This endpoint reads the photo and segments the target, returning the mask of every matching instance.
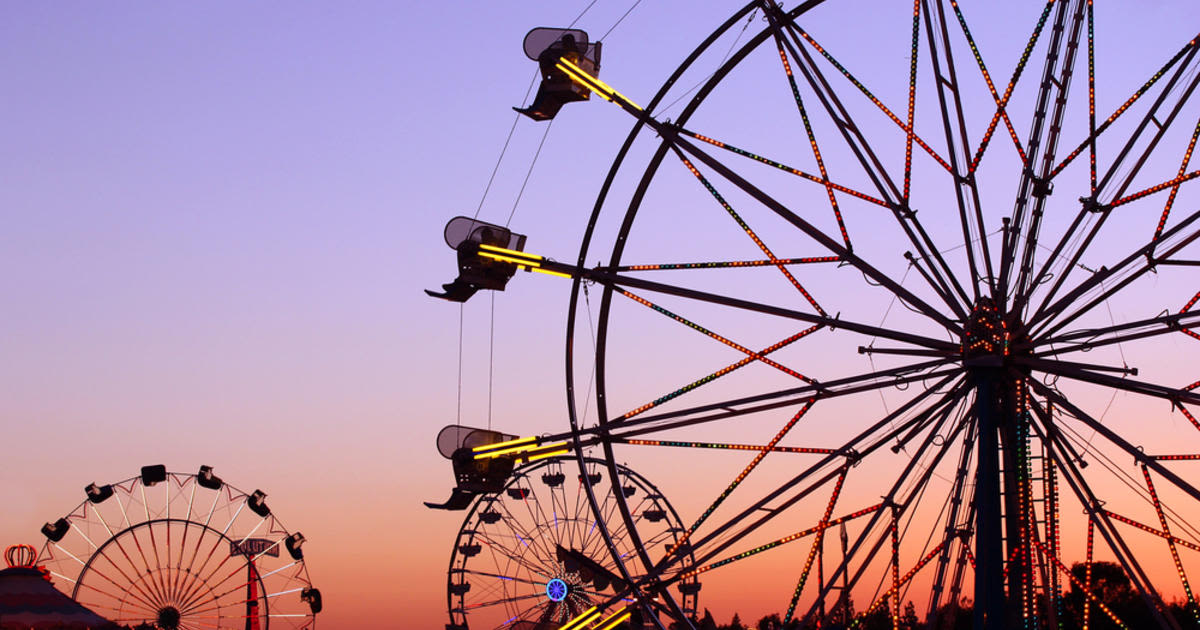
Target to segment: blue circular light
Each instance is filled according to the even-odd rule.
[[[568,590],[567,584],[562,580],[558,578],[553,578],[546,584],[546,593],[550,600],[554,602],[561,602],[566,598]]]

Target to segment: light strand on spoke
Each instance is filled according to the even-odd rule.
[[[898,587],[906,584],[929,562],[949,544],[953,538],[941,542],[917,562],[911,569],[898,579],[896,584],[882,595],[866,610],[858,615],[850,628],[859,627],[865,619],[869,616],[891,597],[898,596]]]
[[[1180,315],[1188,312],[1200,299],[1200,292],[1197,292],[1185,305],[1179,312]],[[1181,327],[1180,330],[1184,333],[1195,338],[1200,339],[1200,335],[1186,327]],[[1189,415],[1194,424],[1197,421]],[[1199,424],[1196,428],[1200,428]]]
[[[781,264],[786,265],[792,265],[839,262],[843,259],[839,256],[821,256],[819,257],[787,258],[772,260],[768,259],[735,261],[718,261],[706,262],[649,264],[618,266],[604,269],[613,272],[642,271],[673,270],[702,269],[776,266]]]
[[[1053,178],[1069,164],[1119,117],[1153,86],[1172,66],[1200,41],[1200,38],[1193,38],[1147,81],[1126,101],[1119,107],[1098,128],[1051,171],[1048,177]]]
[[[730,215],[768,258],[774,261],[779,261],[776,256],[708,180],[704,177],[690,160],[675,147],[676,153],[690,172],[701,182],[714,198]],[[800,292],[819,314],[826,317],[827,313],[820,306],[815,299],[783,265],[776,262],[776,266],[793,285]]]
[[[755,361],[756,356],[748,356],[704,377],[686,385],[628,412],[619,417],[617,421],[626,420],[678,397]],[[766,356],[820,329],[822,325],[815,325],[766,348],[756,354],[760,356]]]
[[[713,138],[684,129],[679,129],[680,133],[761,163],[806,179],[815,183],[826,185],[838,191],[885,208],[891,208],[890,204],[882,200],[803,171]]]
[[[912,148],[914,136],[913,130],[914,124],[916,83],[918,63],[920,22],[919,17],[921,0],[914,0],[913,9],[913,22],[911,46],[909,86],[907,110],[907,123],[903,191],[902,196],[906,206],[910,199],[912,166]]]
[[[951,4],[970,47],[996,103],[997,111],[993,116],[970,165],[969,172],[974,172],[977,168],[999,121],[1003,117],[1009,132],[1023,164],[1028,164],[1028,159],[1006,110],[1006,106],[1011,96],[1036,43],[1039,38],[1054,1],[1048,1],[1014,71],[1003,96],[999,96],[983,61],[982,56],[976,45],[956,0],[951,0]]]
[[[1128,626],[1121,621],[1116,615],[1107,605],[1088,590],[1083,589],[1078,580],[1064,564],[1056,557],[1050,556],[1057,568],[1061,571],[1071,580],[1073,584],[1081,589],[1089,602],[1096,604],[1112,621],[1120,627],[1128,630]],[[1044,546],[1040,541],[1032,540],[1031,543],[1044,550]]]
[[[660,313],[705,335],[745,354],[750,358],[760,361],[785,373],[813,385],[817,384],[815,380],[774,361],[706,328],[648,300],[619,287],[614,287],[614,291]]]
[[[1094,538],[1095,520],[1090,515],[1088,521],[1086,544],[1085,579],[1085,583],[1082,590],[1086,593],[1091,593],[1094,548]],[[1085,600],[1082,630],[1090,630],[1090,622],[1091,600]]]
[[[821,530],[830,528],[874,512],[885,507],[886,503],[880,503],[833,520],[824,525],[820,525],[800,531],[714,563],[682,573],[678,579],[685,580],[705,572],[727,565],[731,563],[769,550],[815,533]]]
[[[1197,610],[1196,603],[1190,584],[1179,555],[1178,550],[1174,542],[1170,537],[1171,533],[1168,521],[1164,513],[1147,465],[1143,463],[1141,467],[1145,481],[1163,531],[1168,536],[1167,541],[1170,551],[1187,598],[1188,607],[1196,621],[1200,623],[1200,611]]]
[[[1194,551],[1200,551],[1200,545],[1191,542],[1177,537],[1134,520],[1111,511],[1107,510],[1100,510],[1100,512],[1110,518],[1121,522],[1151,534],[1174,542],[1179,545]]]
[[[667,556],[671,556],[687,542],[691,536],[732,493],[740,484],[758,465],[766,455],[815,404],[815,399],[809,399],[805,404],[755,457],[688,529],[668,550]]]
[[[631,439],[623,439],[616,436],[612,441],[631,445],[688,448],[728,450],[761,451],[800,454],[832,454],[837,453],[839,449],[810,447],[797,447],[762,445],[725,443],[691,442],[685,441]]]
[[[855,77],[830,54],[810,35],[803,29],[796,27],[797,33],[827,60],[846,78],[854,85],[874,104],[888,117],[903,130],[907,133],[912,130]],[[953,170],[949,163],[944,159],[918,135],[913,132],[913,140],[946,170],[953,174]]]
[[[806,560],[787,610],[783,620],[785,626],[791,622],[798,602],[812,567],[815,557],[822,548],[826,529],[821,529],[817,534]],[[831,517],[833,510],[841,492],[849,467],[845,465],[840,473],[819,525],[826,525]]]
[[[1107,207],[1111,209],[1161,191],[1168,188],[1176,189],[1183,183],[1194,179],[1200,175],[1200,170],[1196,170],[1189,173],[1182,174],[1171,180],[1156,185],[1113,201]]]
[[[1173,185],[1170,192],[1151,242],[1157,243],[1161,236],[1180,187],[1181,182]],[[1188,146],[1186,150],[1178,173],[1176,178],[1184,176],[1197,142],[1200,137],[1200,119],[1198,119]]]
[[[852,247],[835,194],[829,183],[830,179],[811,124],[805,108],[786,53],[782,35],[776,31],[775,36],[778,52],[793,94],[794,100],[801,116],[809,143],[823,180],[830,203],[847,249],[852,251]]]
[[[1090,169],[1090,197],[1095,200],[1097,189],[1097,154],[1095,138],[1096,126],[1095,83],[1094,17],[1093,0],[1087,1],[1088,53],[1089,105],[1089,140],[1090,149],[1089,153]]]

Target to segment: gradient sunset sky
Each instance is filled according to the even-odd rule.
[[[0,163],[0,417],[5,435],[0,473],[0,544],[43,544],[38,529],[80,503],[85,485],[127,479],[148,463],[187,473],[206,463],[239,489],[262,488],[282,523],[305,534],[309,575],[325,596],[322,628],[433,628],[445,623],[445,570],[462,513],[429,511],[420,502],[445,499],[453,482],[449,464],[435,452],[434,437],[446,423],[487,423],[489,302],[477,298],[464,308],[463,367],[459,380],[459,307],[423,295],[454,276],[454,255],[442,242],[442,226],[454,215],[478,215],[530,234],[529,249],[572,261],[599,185],[631,121],[601,101],[569,106],[554,124],[519,206],[513,205],[545,127],[521,118],[490,193],[480,201],[536,67],[521,51],[521,39],[532,26],[566,26],[588,2],[155,3],[0,3],[0,77],[4,77]],[[568,283],[521,274],[496,301],[496,362],[490,408],[495,426],[522,436],[566,428],[562,359]],[[645,102],[692,48],[738,7],[730,4],[658,0],[641,3],[605,40],[603,77],[628,96]],[[1131,73],[1104,101],[1116,102],[1197,30],[1200,7],[1183,0],[1153,0],[1122,18],[1120,43],[1106,51],[1109,76]],[[1042,5],[1030,0],[975,24],[979,39],[998,48],[995,72],[1006,76]],[[723,621],[739,609],[746,620],[782,608],[787,602],[762,597],[751,581],[743,593],[717,593],[703,602]],[[874,2],[831,2],[822,37],[889,26],[860,16]],[[840,57],[851,68],[890,67],[904,83],[908,50],[887,57],[857,46]],[[600,2],[576,24],[597,37],[612,27],[632,3]],[[1193,100],[1182,124],[1191,125],[1197,114]]]

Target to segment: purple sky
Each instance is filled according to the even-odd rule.
[[[441,241],[441,228],[452,215],[474,214],[535,68],[519,48],[529,27],[569,23],[587,4],[538,1],[490,3],[122,3],[4,3],[0,23],[0,74],[5,80],[0,160],[0,415],[6,435],[0,478],[0,544],[43,542],[36,530],[78,504],[85,484],[125,479],[152,462],[186,473],[205,463],[238,487],[265,489],[283,523],[306,534],[310,576],[326,595],[321,627],[436,626],[444,621],[444,571],[461,515],[426,510],[419,501],[445,498],[451,482],[450,466],[434,452],[434,435],[457,416],[459,309],[421,292],[453,277],[453,255]],[[562,356],[568,283],[521,274],[496,301],[496,369],[491,407],[496,426],[522,435],[566,428]],[[630,121],[614,107],[597,101],[567,107],[555,125],[513,218],[513,227],[529,235],[529,250],[572,261],[596,192]],[[674,1],[641,4],[605,41],[604,79],[644,103],[691,48],[734,9]],[[1107,20],[1100,68],[1116,87],[1101,95],[1107,113],[1197,29],[1200,7],[1157,0]],[[907,27],[873,11],[884,3],[830,1],[813,29],[831,48],[845,36],[839,59],[901,95],[907,76],[907,48],[881,55],[868,44],[875,33],[905,40]],[[464,310],[462,422],[483,425],[488,413],[488,300],[476,298]],[[1040,8],[1030,1],[982,18],[974,28],[998,81],[1006,78]],[[544,128],[522,118],[479,217],[502,223],[508,218]],[[746,113],[753,97],[731,97],[719,131],[769,140],[771,132]],[[627,3],[599,3],[577,24],[599,37],[630,7]],[[878,322],[878,305],[848,296],[840,307]],[[1181,306],[1186,276],[1153,308]],[[714,592],[714,613],[725,619],[735,608]],[[651,223],[668,243],[678,227]],[[1180,119],[1189,127],[1198,115],[1193,100]],[[669,346],[670,357],[688,361],[688,351]],[[650,384],[661,393],[676,380]]]

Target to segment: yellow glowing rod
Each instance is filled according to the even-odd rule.
[[[595,605],[565,624],[558,630],[578,630],[595,618],[599,617],[600,613]]]
[[[528,457],[528,461],[531,462],[547,458],[569,453],[570,449],[564,449],[532,455]]]
[[[518,257],[522,257],[540,261],[543,260],[543,256],[528,253],[520,251],[503,248],[486,244],[480,244],[479,248],[488,251]]]
[[[632,611],[624,612],[624,614],[618,617],[616,616],[626,609],[623,608],[615,613],[603,622],[600,623],[603,625],[597,626],[595,630],[611,630],[619,625],[626,620],[632,615]]]
[[[530,444],[526,445],[520,445],[498,450],[475,454],[474,459],[494,458],[503,455],[514,454],[523,452],[538,448],[538,444]]]
[[[566,58],[562,58],[556,66],[574,80],[611,102],[615,97],[638,110],[643,110],[643,108],[624,95],[618,92],[606,83],[591,75]]]
[[[520,268],[527,271],[533,271],[559,277],[570,278],[570,274],[544,269],[540,267],[540,263],[530,260],[501,255],[484,251],[478,252],[480,256],[502,262],[512,263],[516,265]],[[536,256],[537,259],[543,259],[539,256]]]
[[[488,450],[532,442],[536,440],[536,437],[526,437],[503,442],[502,442],[475,447],[471,450],[475,452]]]

